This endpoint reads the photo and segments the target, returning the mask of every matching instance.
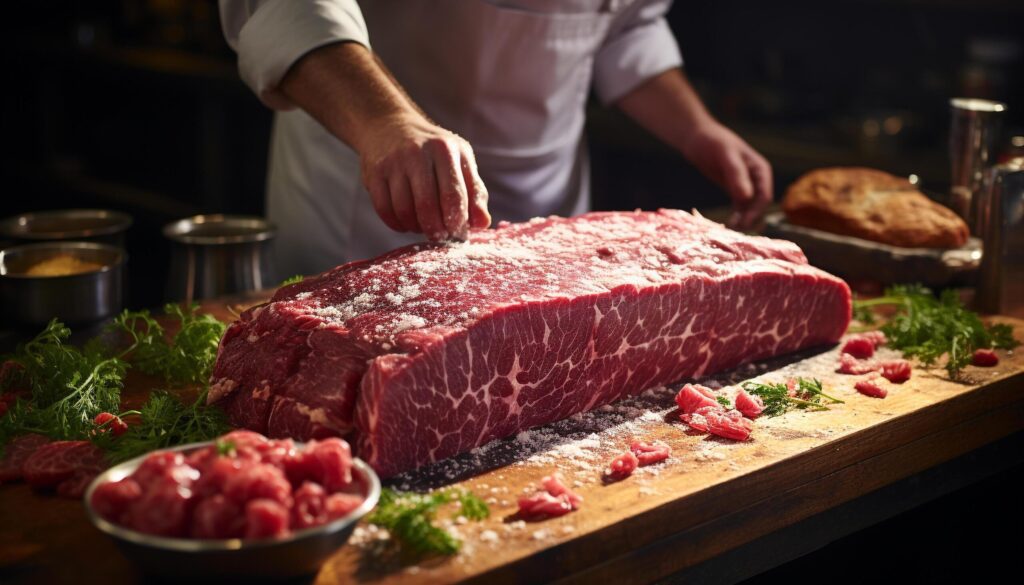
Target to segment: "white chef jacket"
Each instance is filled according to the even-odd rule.
[[[490,197],[489,208],[494,220],[522,221],[536,216],[577,214],[587,210],[589,202],[589,168],[583,133],[586,97],[592,85],[602,102],[612,103],[647,79],[682,63],[680,51],[663,16],[672,0],[363,0],[219,0],[225,38],[237,53],[241,76],[266,105],[277,110],[272,133],[267,192],[267,214],[279,227],[273,254],[280,274],[316,273],[346,261],[374,256],[400,245],[422,240],[422,235],[393,233],[377,216],[361,180],[358,155],[290,101],[277,88],[292,64],[314,48],[340,41],[357,42],[372,48],[407,92],[433,121],[470,141]]]

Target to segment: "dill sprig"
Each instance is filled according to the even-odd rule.
[[[481,520],[489,516],[489,510],[485,502],[470,492],[463,490],[443,490],[425,494],[405,493],[384,487],[376,507],[368,518],[370,523],[386,528],[402,545],[417,555],[449,555],[457,553],[462,543],[448,531],[434,524],[438,510],[443,505],[458,501],[460,505],[460,514],[470,520]]]
[[[39,433],[56,440],[82,439],[94,427],[93,418],[101,412],[116,411],[119,407],[121,390],[127,366],[120,355],[109,356],[83,351],[67,343],[71,330],[57,320],[53,320],[36,337],[18,347],[15,353],[7,358],[20,366],[19,382],[25,383],[29,390],[28,397],[19,397],[0,421],[0,446],[18,434]],[[14,380],[5,380],[8,385]]]
[[[97,433],[92,436],[93,441],[106,451],[108,459],[113,463],[124,461],[155,450],[183,444],[212,440],[230,430],[225,414],[221,409],[206,405],[206,391],[201,392],[194,402],[185,403],[165,390],[155,390],[139,411],[130,414],[137,414],[139,420],[129,426],[127,431],[117,438],[109,433]]]
[[[901,350],[904,356],[917,358],[921,363],[929,366],[937,362],[944,354],[947,358],[945,367],[951,379],[956,379],[964,367],[969,364],[975,350],[981,348],[1011,349],[1020,344],[1013,336],[1012,327],[1006,324],[985,325],[977,314],[966,309],[954,290],[945,290],[937,298],[925,287],[918,285],[891,286],[880,298],[854,301],[854,310],[861,314],[881,305],[895,306],[897,312],[881,327],[891,347]]]
[[[750,394],[758,396],[762,399],[764,406],[763,414],[770,417],[778,416],[792,409],[829,410],[826,401],[831,404],[844,403],[844,401],[824,393],[821,381],[817,379],[796,378],[797,387],[792,397],[787,383],[765,383],[750,381],[745,382],[740,386]]]
[[[109,334],[131,340],[132,351],[130,357],[133,367],[147,374],[161,377],[172,386],[205,383],[208,379],[215,360],[219,342],[226,328],[225,324],[208,314],[197,314],[197,304],[184,308],[177,304],[167,304],[164,309],[167,315],[177,318],[180,329],[169,342],[164,329],[147,311],[123,312],[106,328]]]
[[[722,406],[727,409],[732,409],[732,404],[728,398],[720,395],[716,397],[716,401]]]
[[[304,275],[298,274],[290,277],[281,282],[280,287],[282,287],[302,282],[304,279]]]

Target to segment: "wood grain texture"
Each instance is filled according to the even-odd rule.
[[[467,541],[462,555],[407,566],[391,555],[378,555],[373,547],[349,545],[339,550],[312,580],[323,585],[348,582],[407,583],[467,582],[492,584],[532,582],[647,582],[674,573],[1024,428],[1024,352],[1018,350],[992,369],[968,368],[966,383],[949,382],[941,369],[915,371],[914,377],[881,400],[864,397],[852,391],[852,380],[838,375],[825,381],[847,402],[827,412],[798,412],[757,422],[751,441],[736,443],[685,432],[686,426],[669,419],[651,428],[651,436],[672,445],[674,462],[655,476],[634,477],[617,483],[588,482],[579,491],[586,498],[579,512],[516,529],[509,522],[517,495],[552,470],[542,465],[512,465],[488,471],[456,484],[483,495],[493,486],[508,488],[508,505],[493,505],[490,520],[459,526]],[[23,485],[0,486],[0,580],[13,583],[89,581],[90,574],[109,582],[136,582],[143,578],[87,520],[80,503],[34,494]],[[142,398],[155,381],[133,376],[126,393],[132,402]],[[697,455],[710,447],[726,455],[722,460],[701,460]],[[223,303],[205,307],[220,318],[231,316]],[[499,534],[498,542],[483,542],[479,535],[486,529]],[[1017,338],[1024,338],[1024,322],[1002,319],[1015,325]]]

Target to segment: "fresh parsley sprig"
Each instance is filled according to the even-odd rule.
[[[785,383],[765,383],[750,381],[745,382],[740,386],[750,394],[758,396],[762,399],[764,406],[763,414],[770,417],[778,416],[792,409],[829,410],[828,404],[844,403],[844,401],[824,393],[821,381],[817,379],[796,378],[796,390],[791,397],[789,386]]]
[[[967,310],[954,290],[945,290],[936,298],[929,289],[919,285],[892,286],[879,298],[854,301],[854,308],[858,315],[869,313],[874,307],[884,305],[896,307],[896,313],[881,327],[891,347],[901,350],[904,356],[916,358],[925,365],[931,365],[937,362],[944,354],[947,358],[945,366],[950,378],[956,379],[964,367],[969,364],[976,349],[983,348],[1011,349],[1020,344],[1013,336],[1013,328],[1006,324],[985,324],[976,313]]]
[[[461,541],[446,530],[434,524],[438,510],[443,505],[458,501],[460,505],[460,514],[470,520],[481,520],[489,516],[489,510],[485,502],[470,492],[463,490],[442,490],[426,494],[406,493],[384,487],[376,507],[368,518],[369,522],[387,529],[399,541],[400,545],[419,555],[449,555],[457,553],[461,547]]]

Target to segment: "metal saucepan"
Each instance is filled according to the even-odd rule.
[[[8,217],[0,220],[0,241],[5,243],[3,247],[20,243],[65,240],[84,241],[108,244],[124,249],[125,245],[124,239],[125,233],[133,223],[133,218],[129,215],[118,211],[91,209],[71,209],[65,210],[34,212]]]
[[[55,317],[69,324],[86,324],[101,320],[119,312],[123,305],[123,272],[127,256],[122,249],[110,245],[87,242],[46,242],[11,247],[0,251],[0,306],[6,322],[24,325],[43,325]],[[51,275],[29,274],[42,263],[50,262],[58,258],[79,263],[75,273]]]
[[[276,235],[276,228],[272,223],[262,217],[221,215],[200,215],[173,222],[165,226],[162,233],[173,242],[171,266],[167,284],[168,300],[188,302],[268,288],[274,285],[268,250],[270,242]]]

